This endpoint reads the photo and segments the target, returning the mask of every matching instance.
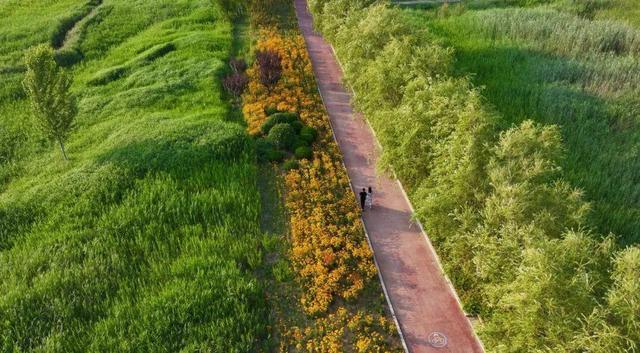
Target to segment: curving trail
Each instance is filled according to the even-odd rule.
[[[342,73],[330,46],[313,29],[313,20],[308,10],[306,0],[294,0],[300,28],[305,38],[320,90],[326,106],[337,142],[343,154],[345,163],[353,188],[357,190],[370,185],[374,187],[374,208],[364,213],[363,220],[379,270],[387,298],[390,303],[408,352],[415,353],[432,352],[481,353],[483,349],[460,305],[455,292],[442,270],[437,255],[419,224],[411,221],[412,209],[399,182],[377,174],[375,168],[378,156],[376,138],[361,115],[354,113],[350,105],[351,95],[342,84]]]
[[[63,38],[60,43],[52,43],[53,47],[58,51],[62,51],[78,47],[82,38],[81,38],[89,23],[98,13],[99,10],[103,3],[103,0],[91,0],[86,6],[87,11],[73,20],[72,25],[68,28],[64,29]]]

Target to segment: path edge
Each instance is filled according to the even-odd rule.
[[[483,352],[486,352],[483,343],[478,336],[474,327],[468,317],[457,292],[450,279],[444,270],[439,256],[424,229],[422,224],[419,219],[412,217],[412,219],[418,226],[422,233],[422,237],[429,248],[435,256],[440,272],[445,279],[453,294],[460,309],[464,315],[469,326],[475,338]],[[397,318],[384,281],[364,220],[362,217],[359,217],[362,224],[369,247],[370,247],[381,285],[393,319],[396,325],[405,352],[410,353],[405,338],[401,325]],[[414,216],[415,210],[400,180],[392,166],[391,170],[395,180],[399,187]],[[362,114],[362,119],[367,125],[374,137],[375,142],[380,151],[384,150],[375,131],[363,114],[354,110],[354,114]],[[325,41],[331,49],[332,53],[342,72],[344,72],[344,68],[337,54],[333,45],[329,42]],[[308,42],[301,29],[300,24],[300,17],[297,15],[298,26],[305,42],[306,50],[309,50]],[[325,100],[318,82],[316,86],[324,106],[326,110]],[[334,141],[339,146],[330,118],[328,119]],[[356,92],[348,85],[342,83],[343,87],[348,88],[354,98],[356,97]],[[352,190],[355,190],[351,178],[347,174]],[[308,8],[308,2],[305,0],[305,4],[306,10],[311,12]],[[341,157],[341,163],[346,171],[346,166]],[[294,0],[294,6],[297,10],[297,4]],[[327,109],[327,115],[330,115]],[[313,19],[313,14],[310,14]]]
[[[473,335],[483,351],[486,352],[486,350],[467,314],[456,290],[447,274],[444,270],[440,257],[427,234],[420,220],[416,217],[414,217],[416,213],[412,203],[408,196],[404,187],[397,175],[392,165],[391,171],[395,180],[399,187],[405,200],[409,206],[412,213],[412,221],[421,229],[422,237],[434,255],[441,274],[444,278],[451,290],[457,303],[473,333]],[[369,121],[365,118],[364,114],[354,110],[354,114],[362,114],[363,120],[371,132],[380,151],[384,150],[376,134]],[[343,73],[344,68],[336,52],[334,47],[331,43],[327,42],[331,49],[332,53]],[[356,92],[350,86],[343,83],[344,87],[350,90],[353,97],[356,98]],[[367,238],[369,237],[364,221],[361,216],[361,221],[363,224]],[[384,283],[380,273],[380,277],[384,288]],[[334,140],[337,144],[337,140],[334,133]],[[320,92],[321,97],[324,103],[324,99]],[[400,332],[400,326],[398,323],[398,329]],[[403,337],[403,344],[406,346]],[[373,253],[373,247],[370,246]],[[387,294],[385,289],[385,296]],[[389,299],[386,300],[390,303]],[[374,259],[375,261],[375,252]],[[333,135],[333,127],[332,132]]]
[[[364,220],[361,215],[359,218],[362,225],[366,240],[371,252],[378,277],[391,315],[397,329],[402,346],[406,353],[411,353],[406,342],[405,336],[400,323],[396,315],[394,307],[389,296],[386,284],[382,275],[374,249],[371,242],[370,237]],[[316,88],[322,101],[328,118],[329,113],[326,109],[326,102],[318,83],[316,82]],[[332,124],[331,119],[327,119],[330,125],[332,137],[339,149],[339,145],[335,135],[334,128]],[[342,66],[335,54],[335,50],[331,44],[327,42],[330,46],[333,54],[342,70]],[[305,50],[309,50],[308,42],[302,31],[300,31],[305,43]],[[347,172],[347,177],[352,190],[353,190],[354,185]],[[340,162],[345,170],[346,172],[347,168],[341,155]],[[300,27],[300,19],[297,15],[299,29]],[[376,144],[381,147],[377,139],[376,137]],[[293,6],[297,8],[297,4],[295,1]],[[317,81],[317,79],[314,72],[314,79]],[[306,0],[304,6],[308,6]]]

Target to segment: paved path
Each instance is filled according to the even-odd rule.
[[[342,85],[342,73],[331,48],[312,28],[312,18],[308,11],[306,0],[295,0],[299,24],[305,38],[322,95],[352,184],[357,189],[370,185],[374,187],[374,208],[365,212],[363,219],[388,296],[410,353],[435,352],[474,353],[484,352],[459,304],[455,293],[444,276],[436,254],[425,235],[417,224],[411,221],[412,209],[398,182],[383,176],[377,176],[375,166],[378,156],[375,137],[360,114],[353,114],[350,103],[351,96]],[[436,349],[429,337],[432,332],[439,332],[447,337],[447,346]]]

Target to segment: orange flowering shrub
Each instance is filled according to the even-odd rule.
[[[274,107],[281,111],[292,112],[298,112],[305,123],[317,129],[327,129],[327,120],[321,100],[307,93],[315,89],[315,81],[312,68],[305,45],[303,37],[299,35],[281,35],[275,28],[261,30],[258,42],[256,46],[257,51],[269,50],[278,53],[281,59],[283,71],[281,80],[270,90],[259,82],[259,70],[257,64],[252,65],[247,71],[250,81],[243,97],[243,114],[248,126],[249,133],[257,135],[260,131],[260,127],[266,119],[265,108]]]
[[[364,236],[359,218],[358,207],[351,193],[347,176],[342,164],[324,152],[316,154],[312,162],[302,162],[300,168],[289,172],[285,179],[288,190],[286,198],[286,206],[290,214],[292,251],[290,257],[294,269],[299,275],[305,290],[300,301],[308,313],[315,314],[326,311],[337,295],[346,299],[355,298],[368,280],[377,273],[372,260],[372,254]]]
[[[360,311],[353,313],[341,306],[335,312],[315,321],[313,326],[304,328],[292,327],[286,335],[287,339],[281,342],[281,352],[287,352],[294,351],[320,353],[339,353],[346,352],[371,353],[402,352],[401,348],[388,341],[387,337],[394,334],[396,329],[394,323],[386,319],[384,315],[367,313]]]
[[[339,150],[333,139],[328,117],[317,89],[314,75],[303,37],[294,33],[284,34],[273,28],[261,29],[255,51],[274,51],[280,55],[283,72],[280,80],[271,90],[260,83],[258,65],[254,64],[246,71],[250,81],[243,97],[243,114],[251,134],[259,134],[261,125],[267,120],[265,108],[275,108],[280,111],[298,113],[302,122],[317,129],[319,136],[314,147],[316,152],[310,161],[300,161],[300,167],[285,174],[285,201],[290,220],[290,249],[287,256],[301,290],[296,296],[303,312],[314,316],[302,324],[281,323],[281,352],[400,352],[399,343],[392,338],[396,328],[384,315],[368,313],[369,307],[359,310],[342,305],[344,301],[356,302],[365,287],[377,273],[359,217],[360,210],[350,186]]]
[[[247,70],[251,81],[245,94],[243,111],[250,133],[256,134],[266,119],[265,108],[276,107],[282,111],[297,112],[304,123],[318,129],[320,138],[318,144],[323,152],[315,154],[312,162],[302,161],[298,170],[289,171],[285,179],[287,191],[286,206],[290,213],[292,246],[290,260],[305,290],[300,302],[307,313],[316,314],[326,311],[336,298],[353,299],[376,273],[370,249],[365,239],[359,216],[359,208],[349,186],[349,181],[341,161],[341,157],[331,137],[329,121],[318,93],[311,64],[303,38],[299,35],[283,35],[274,29],[261,30],[256,47],[257,51],[267,50],[277,52],[281,58],[283,71],[281,79],[271,91],[259,82],[257,64]]]

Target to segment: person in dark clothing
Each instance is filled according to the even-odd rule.
[[[359,192],[361,207],[363,211],[365,208],[365,203],[367,199],[367,192],[365,188],[364,187],[360,193]]]

